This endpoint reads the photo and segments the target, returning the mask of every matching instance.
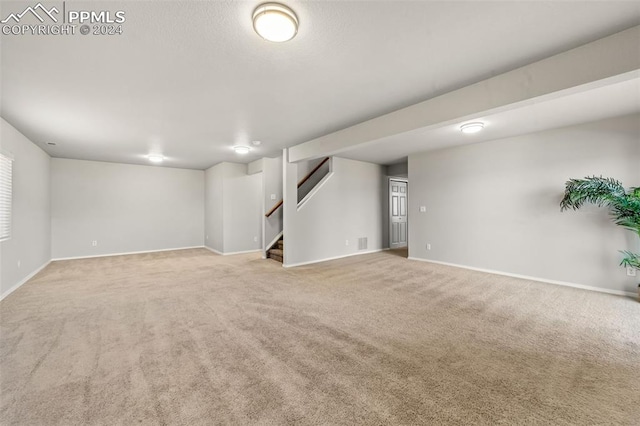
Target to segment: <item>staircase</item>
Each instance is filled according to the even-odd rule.
[[[272,259],[281,263],[283,262],[283,256],[284,242],[282,236],[273,246],[273,247],[269,249],[267,253],[267,257]]]
[[[331,172],[331,165],[330,161],[331,157],[326,157],[321,161],[303,178],[297,183],[297,191],[298,205],[299,205],[315,186],[327,175]],[[283,263],[283,254],[284,244],[283,237],[279,237],[281,238],[271,247],[267,251],[266,257],[274,260]],[[279,200],[264,216],[268,218],[276,212],[279,208],[283,206],[283,199]],[[302,186],[306,184],[306,188]],[[312,179],[313,175],[316,178]]]

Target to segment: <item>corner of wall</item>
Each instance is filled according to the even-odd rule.
[[[51,181],[50,177],[51,159],[49,155],[4,119],[0,119],[0,137],[3,149],[13,155],[12,235],[10,239],[0,242],[0,263],[0,297],[4,298],[23,284],[45,267],[51,261]]]

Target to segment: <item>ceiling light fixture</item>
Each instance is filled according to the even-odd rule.
[[[238,154],[242,154],[243,155],[249,153],[249,152],[251,149],[250,147],[244,146],[235,146],[233,147],[234,151]]]
[[[154,163],[159,163],[163,161],[164,160],[164,156],[156,154],[151,154],[147,156],[148,160]]]
[[[470,122],[472,123],[467,123],[460,126],[460,130],[464,133],[469,134],[476,133],[484,129],[484,123],[480,122]]]
[[[261,145],[262,142],[258,140],[254,140],[256,141],[252,141],[252,145],[257,146]]]
[[[253,22],[253,26],[256,33],[266,40],[273,42],[284,42],[290,40],[297,34],[298,28],[298,19],[294,12],[286,6],[276,3],[265,3],[260,5],[254,10],[252,18]]]

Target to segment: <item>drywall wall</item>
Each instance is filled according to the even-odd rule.
[[[297,167],[297,171],[298,181],[299,181],[304,177],[323,161],[325,157],[318,158],[306,161],[300,161],[296,163]]]
[[[262,158],[249,163],[248,162],[247,169],[247,174],[251,174],[250,175],[258,173],[263,172],[264,168],[265,159],[263,158]]]
[[[212,167],[205,172],[206,181],[205,220],[206,224],[205,241],[207,246],[220,253],[227,254],[258,250],[262,249],[262,172],[248,175],[248,164],[242,164],[223,162]]]
[[[205,170],[205,246],[218,252],[223,253],[223,194],[224,162]]]
[[[637,239],[632,233],[612,224],[606,209],[590,206],[578,211],[560,212],[559,202],[562,198],[565,180],[592,175],[610,176],[621,180],[625,186],[640,186],[640,116],[634,115],[516,137],[409,156],[409,257],[425,259],[600,288],[615,291],[634,291],[640,278],[627,277],[624,269],[618,266],[621,256],[618,249],[640,249]],[[419,206],[426,206],[426,213],[419,213]]]
[[[263,214],[266,214],[276,203],[282,199],[283,175],[283,171],[282,156],[275,158],[264,158],[263,169],[263,187],[264,203]],[[266,250],[268,245],[274,240],[283,229],[283,209],[279,208],[268,218],[263,216],[263,238],[264,250]]]
[[[284,209],[285,267],[382,249],[382,199],[384,179],[382,166],[374,164],[334,157],[332,161],[332,174],[311,197],[298,210],[296,185],[298,177],[297,164],[286,163],[284,167],[285,192],[284,197],[285,202]],[[358,250],[358,240],[361,236],[368,238],[368,246],[366,250]]]
[[[401,177],[405,178],[408,177],[408,160],[403,162],[386,166],[386,174],[391,177]]]
[[[52,158],[51,163],[52,189],[52,254],[54,258],[79,257],[202,246],[204,231],[204,171]],[[94,247],[92,241],[98,241]]]
[[[224,253],[234,253],[262,249],[262,173],[247,175],[247,164],[226,163],[226,172],[223,189],[224,227]]]
[[[12,233],[10,239],[0,242],[0,297],[4,298],[51,260],[50,197],[50,157],[12,126],[3,119],[0,119],[0,150],[14,158],[12,169]]]

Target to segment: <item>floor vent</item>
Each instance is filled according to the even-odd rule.
[[[367,237],[363,237],[358,239],[358,250],[364,250],[368,248],[368,242]]]

